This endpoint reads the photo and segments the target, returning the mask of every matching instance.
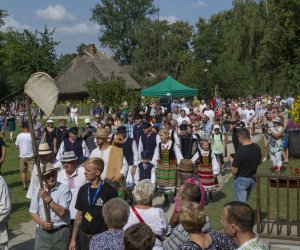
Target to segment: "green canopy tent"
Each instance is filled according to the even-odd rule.
[[[194,96],[198,96],[198,90],[193,88],[188,87],[177,81],[169,75],[166,79],[148,88],[141,90],[141,96],[166,96],[177,97]]]

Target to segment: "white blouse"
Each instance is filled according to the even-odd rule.
[[[154,234],[160,236],[163,240],[165,236],[171,229],[168,222],[167,216],[163,210],[159,208],[152,207],[147,209],[142,209],[136,208],[136,209],[140,216],[144,221],[151,229]],[[134,212],[130,208],[130,215],[127,223],[124,227],[123,230],[125,230],[129,227],[140,222]],[[153,250],[162,250],[163,248],[163,244],[160,240],[156,239],[155,244],[153,248]]]

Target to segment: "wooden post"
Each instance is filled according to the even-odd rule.
[[[260,183],[260,177],[258,176],[254,177],[256,178],[256,193],[257,199],[256,197],[257,206],[256,204],[257,208],[256,206],[257,211],[256,211],[257,213],[256,217],[257,215],[256,221],[257,219],[257,233],[260,234],[261,232],[261,200]]]
[[[25,96],[25,105],[27,113],[28,123],[31,136],[32,140],[33,152],[35,156],[35,160],[37,168],[38,175],[40,187],[44,188],[41,172],[40,165],[40,158],[39,158],[37,146],[34,131],[32,118],[30,105],[28,96]],[[46,221],[49,222],[50,222],[50,212],[45,201],[43,201],[43,204],[45,213]]]

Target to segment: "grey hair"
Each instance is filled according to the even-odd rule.
[[[154,195],[155,187],[149,179],[145,179],[137,183],[135,187],[134,188],[133,194],[135,203],[137,204],[151,206]]]
[[[113,198],[105,203],[102,210],[103,217],[108,229],[122,229],[126,224],[128,220],[130,213],[130,209],[128,204],[123,199],[119,198]]]

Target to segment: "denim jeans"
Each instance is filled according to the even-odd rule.
[[[233,185],[234,187],[235,201],[239,201],[244,202],[246,203],[249,197],[252,190],[255,186],[256,183],[254,178],[248,177],[242,177],[236,176],[235,178],[234,176],[234,181]]]

